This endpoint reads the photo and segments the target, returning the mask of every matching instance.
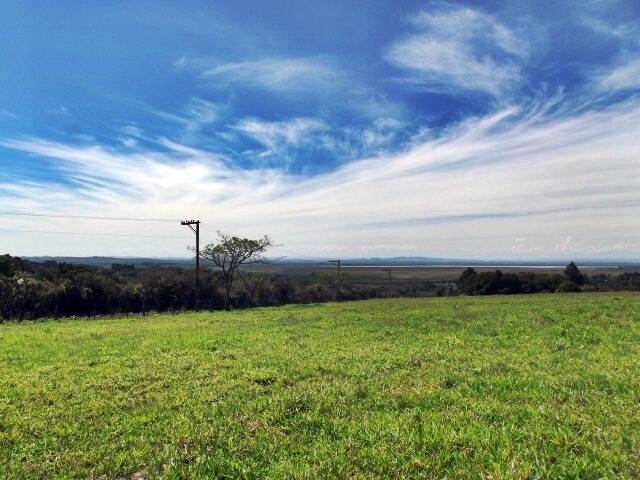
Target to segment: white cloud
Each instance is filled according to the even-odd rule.
[[[528,55],[527,45],[511,30],[500,23],[493,17],[473,9],[456,7],[448,4],[440,4],[429,11],[423,11],[413,18],[412,23],[419,29],[416,33],[393,44],[386,54],[386,59],[393,64],[411,72],[410,80],[418,83],[430,90],[445,92],[463,90],[483,92],[496,96],[500,95],[517,85],[521,78],[520,61]]]
[[[499,48],[504,51],[522,57],[526,57],[528,53],[528,45],[511,30],[497,21],[494,17],[474,9],[457,7],[452,5],[441,4],[440,8],[432,12],[422,11],[412,18],[412,23],[430,32],[435,36],[451,36],[461,40],[470,41],[475,40],[488,43],[488,47]]]
[[[175,114],[159,110],[152,110],[152,113],[159,117],[179,124],[183,126],[187,134],[191,134],[199,132],[203,127],[217,122],[221,117],[224,111],[224,107],[211,101],[196,97],[191,97],[179,114]]]
[[[619,46],[620,52],[609,67],[596,69],[590,72],[591,79],[600,93],[614,93],[620,91],[640,89],[640,23],[635,22],[619,23],[613,23],[594,16],[587,16],[582,19],[583,24],[595,32],[606,36],[615,41]]]
[[[302,106],[308,108],[304,117],[311,117],[339,119],[349,118],[351,125],[374,124],[382,120],[406,123],[411,111],[407,105],[390,99],[385,93],[371,86],[369,77],[365,77],[351,66],[346,65],[333,56],[324,55],[309,57],[261,57],[251,60],[222,63],[214,60],[191,57],[181,57],[174,65],[176,69],[194,73],[205,82],[205,86],[228,95],[231,90],[238,98],[247,93],[251,95],[256,92],[273,94],[289,106],[293,105],[298,109]],[[290,121],[270,122],[279,130],[285,129]],[[345,140],[326,138],[327,148],[330,143],[347,145]],[[376,125],[372,125],[367,134],[380,134]],[[218,137],[230,138],[226,132],[217,132]],[[164,114],[165,118],[176,120],[176,115]],[[362,135],[363,127],[358,126],[358,135]],[[366,144],[361,141],[355,142],[351,139],[348,143]],[[269,123],[258,119],[261,124]],[[241,120],[240,127],[244,126]]]
[[[143,137],[143,133],[141,129],[136,125],[132,124],[127,124],[120,128],[120,131],[124,134],[137,138],[141,138]]]
[[[5,117],[3,118],[14,120],[19,118],[18,116],[8,110],[0,109],[0,117]]]
[[[214,122],[219,118],[221,110],[220,106],[212,102],[199,98],[193,97],[187,104],[184,109],[185,117],[191,122],[199,124],[208,124]]]
[[[596,84],[600,90],[609,92],[623,90],[640,89],[640,55],[619,61],[618,65],[606,71],[602,72],[596,76]]]
[[[624,42],[639,43],[640,24],[631,22],[627,23],[613,24],[595,16],[585,16],[582,20],[583,24],[594,31],[608,36],[616,38]]]
[[[121,143],[126,147],[129,148],[134,148],[137,146],[138,142],[135,138],[127,137],[123,137],[125,138],[120,138]]]
[[[217,228],[252,237],[267,232],[287,248],[312,256],[322,252],[335,255],[393,255],[398,244],[407,255],[486,258],[599,255],[614,253],[626,258],[640,257],[640,188],[640,100],[633,98],[602,109],[549,113],[548,106],[506,108],[486,117],[468,120],[442,134],[423,139],[407,151],[354,161],[330,173],[311,177],[292,175],[281,169],[260,168],[248,171],[230,167],[218,156],[173,143],[169,154],[152,151],[125,152],[98,146],[67,145],[34,138],[3,140],[2,146],[51,159],[73,186],[15,179],[0,184],[0,209],[31,212],[82,213],[111,216],[200,217],[211,235]],[[76,238],[48,244],[46,253],[37,237],[20,235],[2,237],[4,249],[19,254],[63,254],[178,255],[186,252],[182,240],[151,240],[147,243],[113,240],[99,245]],[[28,219],[30,229],[104,231],[105,223]],[[145,227],[145,233],[174,233],[179,230],[164,225]],[[9,228],[27,228],[24,219],[3,219]],[[131,225],[107,225],[113,233],[132,233]],[[560,238],[587,239],[556,249]],[[299,133],[289,133],[290,140],[297,141]]]
[[[189,68],[194,69],[198,72],[199,76],[213,86],[227,86],[233,84],[240,84],[249,85],[279,92],[293,91],[334,84],[340,81],[342,76],[339,70],[328,57],[269,57],[243,61],[222,63],[204,59],[191,59],[183,56],[175,65],[180,69]]]
[[[320,131],[325,131],[329,128],[323,121],[310,118],[295,118],[290,120],[274,122],[265,121],[255,118],[246,118],[239,121],[233,128],[263,145],[265,148],[264,155],[271,155],[277,153],[283,149],[289,147],[298,147],[308,143],[313,143],[314,138],[313,135]]]
[[[586,242],[575,241],[574,237],[567,237],[566,239],[555,246],[555,250],[570,255],[574,254],[591,255],[618,255],[630,252],[637,252],[640,247],[640,242],[636,241],[619,241],[611,243],[606,242],[598,244],[593,244]]]
[[[326,121],[321,119],[301,117],[282,121],[266,121],[252,117],[248,117],[241,120],[231,127],[232,131],[237,132],[257,142],[264,148],[257,156],[276,158],[280,164],[287,165],[287,159],[293,160],[292,156],[300,156],[300,149],[313,150],[323,149],[340,158],[352,158],[356,155],[370,154],[378,152],[394,143],[402,129],[406,124],[394,118],[380,117],[365,127],[332,127]]]
[[[567,252],[571,250],[573,245],[573,236],[569,236],[561,242],[556,245],[555,245],[554,249],[557,251]]]

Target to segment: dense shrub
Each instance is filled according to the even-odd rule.
[[[566,280],[560,284],[556,291],[559,293],[573,293],[580,292],[581,290],[580,286],[576,283],[572,281],[568,280]]]
[[[510,273],[505,274],[499,270],[478,273],[472,268],[467,268],[458,279],[457,285],[460,293],[470,295],[483,295],[552,292],[577,292],[581,291],[580,285],[585,285],[591,280],[582,274],[573,261],[564,270],[563,274],[541,274],[530,272],[524,272],[516,274]],[[599,285],[603,285],[605,281],[611,285],[621,282],[626,282],[630,285],[635,285],[635,277],[625,273],[624,276],[616,277],[606,276],[598,277]],[[598,286],[594,284],[587,287],[595,291]],[[637,284],[640,289],[640,274],[637,274]]]

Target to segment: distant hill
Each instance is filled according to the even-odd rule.
[[[414,256],[409,257],[400,256],[396,257],[379,257],[343,258],[343,265],[355,265],[370,266],[393,265],[399,266],[408,265],[427,265],[440,266],[446,265],[457,266],[536,266],[565,266],[569,260],[551,260],[547,259],[522,261],[506,260],[482,260],[445,258]],[[148,258],[126,257],[103,257],[97,256],[83,257],[34,256],[36,257],[23,257],[27,260],[41,263],[49,261],[79,265],[84,265],[107,268],[114,264],[126,264],[140,266],[188,266],[193,264],[193,259],[185,258]],[[573,259],[578,265],[587,266],[640,266],[640,261],[612,259],[597,260],[591,259]],[[323,264],[327,262],[328,258],[299,259],[293,258],[284,258],[279,260],[279,263],[292,264]]]
[[[69,257],[47,256],[37,256],[33,257],[22,257],[32,262],[42,263],[53,261],[59,263],[66,263],[76,265],[84,265],[98,267],[109,268],[113,264],[124,264],[140,266],[187,266],[193,263],[193,259],[177,258],[146,258],[124,257],[102,257],[98,256],[86,257]]]
[[[563,260],[553,259],[525,260],[520,261],[512,260],[502,260],[498,259],[492,260],[462,259],[427,257],[369,257],[371,258],[347,259],[342,260],[345,264],[352,265],[428,265],[441,266],[445,265],[460,266],[542,266],[565,266],[568,262],[572,260],[580,265],[589,266],[636,266],[640,265],[640,261],[636,261],[613,259],[596,260],[592,259],[567,259]]]

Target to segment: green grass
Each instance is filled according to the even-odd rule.
[[[115,319],[55,321],[0,325],[0,475],[1,479],[74,478],[452,478],[640,478],[640,297],[630,293],[387,300],[223,312]]]

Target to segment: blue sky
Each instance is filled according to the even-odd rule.
[[[640,258],[640,162],[640,3],[633,1],[390,2],[384,1],[263,2],[238,0],[213,2],[3,2],[0,29],[0,207],[5,212],[177,218],[201,217],[211,238],[218,229],[249,235],[272,234],[289,256],[419,255],[486,258]],[[17,254],[183,256],[189,237],[169,222],[143,225],[61,218],[2,216],[0,249]],[[133,238],[99,236],[103,233],[173,235],[179,238]],[[85,236],[43,232],[91,233]]]

